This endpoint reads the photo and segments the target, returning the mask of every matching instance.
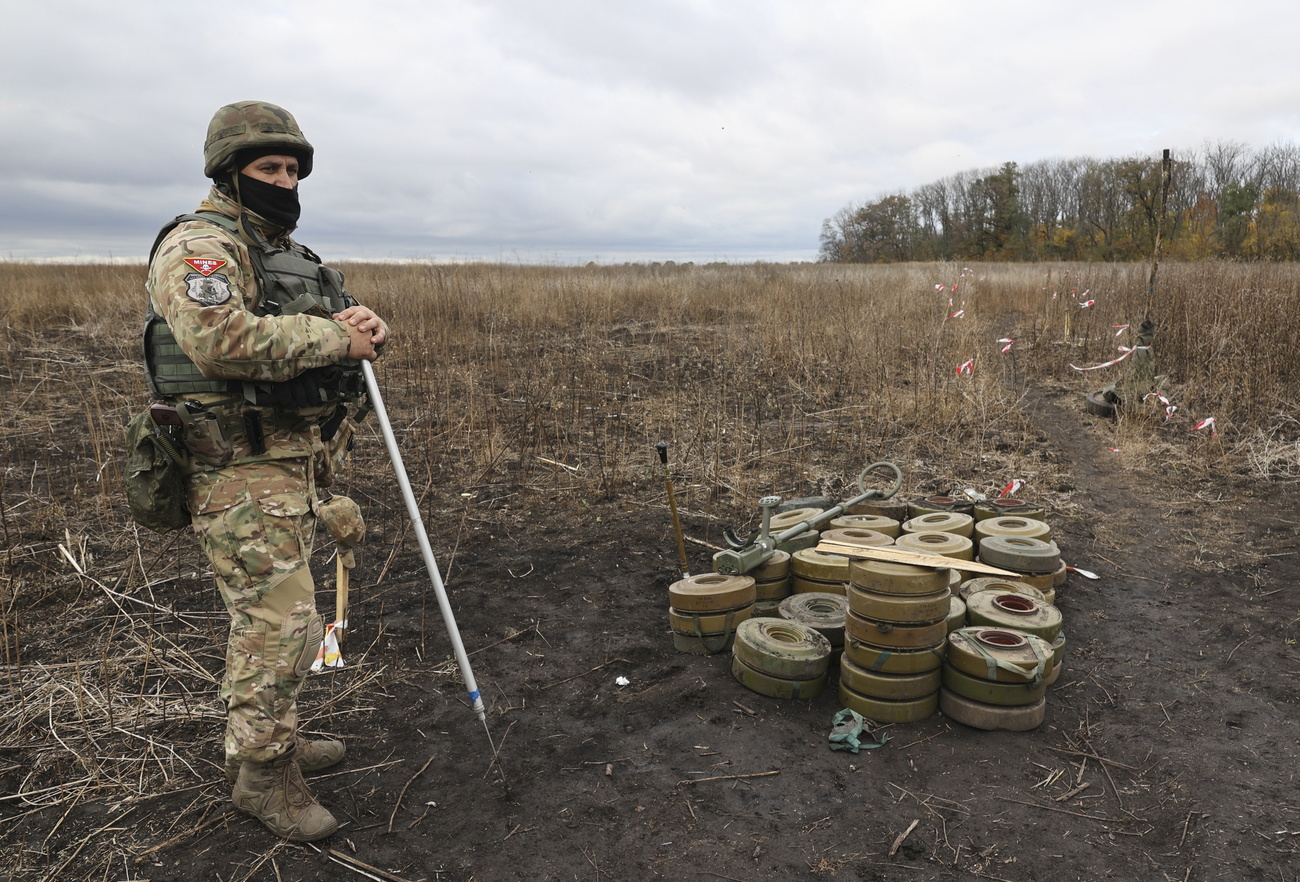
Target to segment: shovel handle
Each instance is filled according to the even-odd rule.
[[[343,639],[343,630],[342,623],[346,621],[348,593],[348,569],[344,566],[341,556],[336,556],[336,612],[334,621],[339,624],[335,632],[341,646]]]

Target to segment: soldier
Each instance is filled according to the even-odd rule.
[[[359,359],[374,360],[388,333],[384,320],[346,295],[341,272],[323,266],[315,254],[289,238],[299,217],[298,182],[312,171],[313,149],[290,114],[276,105],[250,101],[224,106],[212,118],[204,148],[205,174],[214,184],[195,214],[180,216],[162,229],[151,253],[144,359],[154,397],[174,405],[188,453],[187,488],[192,527],[210,561],[231,622],[221,694],[228,708],[224,756],[234,804],[282,837],[307,842],[333,834],[338,823],[310,792],[301,774],[341,762],[345,746],[338,740],[307,740],[297,732],[296,697],[324,635],[308,564],[317,520],[333,510],[359,515],[354,504],[325,506],[317,502],[316,487],[328,485],[350,441],[364,389]]]

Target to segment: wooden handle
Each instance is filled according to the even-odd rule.
[[[343,564],[341,557],[336,557],[336,609],[335,622],[340,623],[346,621],[348,584],[348,570]],[[343,639],[343,630],[341,626],[336,629],[336,635],[341,647]]]

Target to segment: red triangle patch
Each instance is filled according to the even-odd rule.
[[[204,276],[208,276],[225,265],[228,261],[220,259],[200,258],[188,258],[183,261]]]

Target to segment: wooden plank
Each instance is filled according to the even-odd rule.
[[[1020,574],[977,562],[961,560],[886,546],[876,546],[872,547],[828,540],[823,540],[815,547],[818,552],[841,555],[852,558],[878,560],[938,568],[948,568],[989,575],[995,575],[1018,579]]]

